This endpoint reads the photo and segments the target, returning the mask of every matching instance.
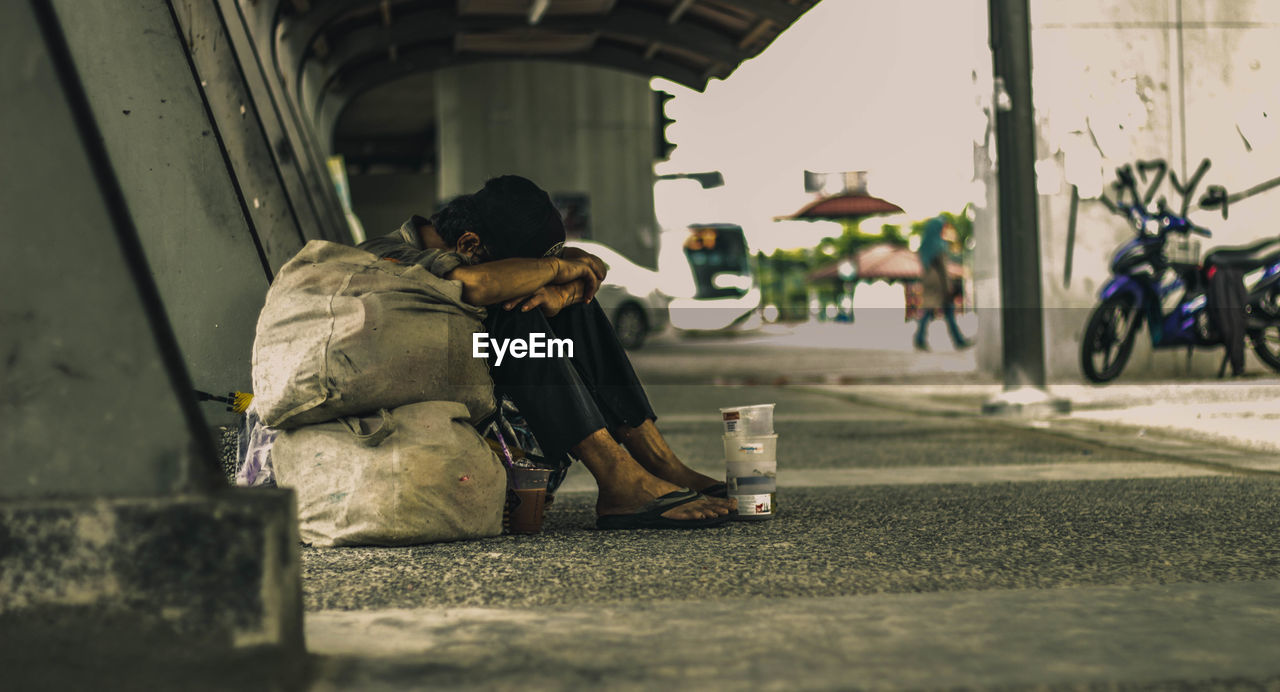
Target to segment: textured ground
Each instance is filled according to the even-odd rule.
[[[1233,472],[1229,466],[1197,463],[1195,448],[1180,448],[1184,460],[971,417],[921,414],[794,389],[689,384],[651,387],[651,395],[672,445],[707,473],[722,472],[717,408],[732,404],[778,402],[780,512],[775,520],[693,532],[595,532],[590,478],[578,470],[569,477],[540,535],[402,548],[303,550],[309,644],[318,656],[316,690],[469,689],[637,689],[748,686],[761,689],[1043,688],[1060,689],[1275,689],[1280,674],[1280,477]]]

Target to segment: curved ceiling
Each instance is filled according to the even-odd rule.
[[[760,53],[818,0],[239,0],[262,58],[270,57],[285,88],[301,111],[313,118],[322,139],[382,135],[412,127],[406,123],[387,123],[385,129],[366,113],[353,119],[361,126],[333,132],[341,116],[359,97],[441,68],[486,60],[562,60],[614,68],[649,76],[662,77],[700,91],[712,78],[726,78],[740,63]]]

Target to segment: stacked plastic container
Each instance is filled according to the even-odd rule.
[[[774,403],[721,409],[725,432],[723,437],[726,465],[726,483],[728,496],[738,500],[738,520],[758,521],[772,519],[776,512],[776,468],[777,436],[773,428]]]

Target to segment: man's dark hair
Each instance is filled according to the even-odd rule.
[[[489,179],[481,190],[473,194],[469,203],[479,223],[475,229],[494,259],[515,257],[538,258],[558,249],[565,239],[565,230],[561,216],[547,193],[527,178],[514,175],[507,175]]]
[[[444,205],[432,216],[431,221],[437,232],[447,245],[451,249],[466,231],[474,231],[487,246],[488,237],[481,227],[473,195],[459,195]]]

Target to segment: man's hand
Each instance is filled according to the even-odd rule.
[[[530,298],[535,291],[544,286],[566,284],[581,281],[580,293],[581,301],[586,302],[594,297],[608,268],[598,257],[576,250],[564,258],[551,257],[534,259],[513,258],[460,266],[443,278],[460,281],[463,286],[463,300],[473,305],[485,306]]]
[[[545,317],[553,317],[566,307],[577,302],[588,302],[590,298],[584,299],[586,286],[584,281],[580,280],[564,284],[551,284],[538,289],[528,297],[510,300],[503,304],[504,309],[511,310],[519,306],[521,311],[529,311],[536,308],[541,309]]]
[[[590,260],[558,258],[556,274],[550,283],[554,285],[571,284],[577,282],[582,282],[584,290],[582,302],[587,302],[595,296],[603,276],[603,271],[597,274],[597,269]]]
[[[561,255],[562,258],[577,261],[586,262],[592,269],[600,281],[603,281],[608,271],[608,267],[600,258],[585,251],[579,248],[571,247],[565,247]]]

